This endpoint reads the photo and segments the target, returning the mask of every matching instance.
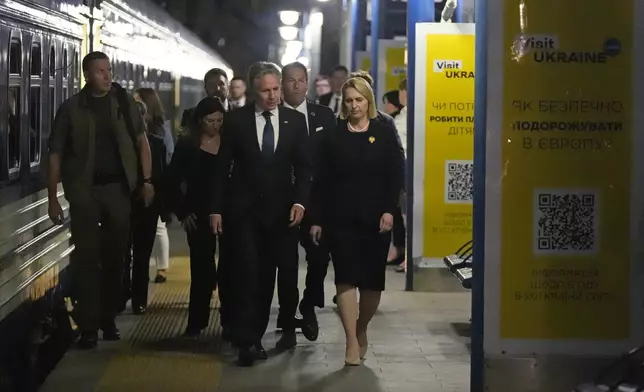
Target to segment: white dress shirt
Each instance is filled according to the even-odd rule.
[[[256,106],[255,108],[256,120],[256,128],[259,146],[261,151],[262,147],[264,128],[266,124],[266,120],[263,115],[264,111]],[[279,110],[280,109],[276,108],[270,111],[271,115],[270,120],[274,130],[274,149],[276,149],[278,144],[279,136]],[[304,206],[298,203],[295,203],[294,206],[298,206],[305,210]]]
[[[308,111],[307,102],[305,99],[297,108],[293,107],[286,102],[284,102],[284,106],[291,109],[295,110],[303,114],[304,114],[306,122],[307,128],[308,129],[310,135],[310,128],[309,124]]]
[[[244,96],[238,100],[234,100],[230,101],[231,104],[233,108],[239,108],[245,106],[246,102],[246,97]]]
[[[264,116],[263,117],[264,110],[257,107],[255,108],[256,120],[256,128],[259,146],[261,151],[262,147],[264,128],[266,124],[266,120]],[[276,149],[278,144],[279,136],[279,112],[278,107],[270,111],[271,114],[270,119],[274,132],[274,149]]]
[[[334,114],[337,116],[340,114],[342,105],[342,96],[340,95],[333,94],[333,95],[330,100],[329,103],[328,107],[334,110]],[[335,111],[336,107],[336,101],[337,103],[337,111]]]

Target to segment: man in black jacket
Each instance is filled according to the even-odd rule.
[[[233,316],[234,338],[239,350],[239,365],[252,366],[257,359],[265,359],[268,355],[260,343],[268,324],[275,283],[276,268],[289,272],[288,277],[297,281],[297,250],[298,228],[309,200],[312,172],[311,160],[308,149],[306,117],[297,111],[279,106],[281,94],[281,71],[273,63],[259,62],[250,67],[248,84],[256,98],[254,104],[235,110],[228,115],[219,153],[220,164],[215,175],[211,211],[211,225],[216,234],[226,231],[230,257],[234,257],[235,262],[231,269],[236,308]],[[295,313],[297,309],[297,298],[286,295],[282,310],[287,317],[283,337],[276,343],[279,350],[289,349],[295,346]]]
[[[225,70],[218,68],[213,68],[206,73],[204,77],[204,87],[207,97],[216,97],[220,99],[226,111],[230,110],[228,99],[228,89],[229,87],[228,76]],[[184,129],[192,124],[195,108],[189,108],[184,111],[181,120],[181,127]]]
[[[323,241],[317,246],[313,244],[309,232],[311,227],[306,215],[300,227],[300,242],[306,252],[307,265],[306,286],[299,308],[303,318],[303,323],[300,323],[304,336],[311,341],[317,340],[319,329],[314,307],[324,308],[324,283],[330,259],[329,251]],[[298,61],[285,66],[282,70],[283,74],[282,85],[284,96],[284,106],[296,110],[306,116],[309,139],[312,151],[315,151],[315,141],[319,132],[332,132],[336,125],[336,118],[333,112],[327,107],[308,101],[306,97],[308,86],[308,73],[306,67]],[[293,281],[286,273],[286,271],[278,270],[278,295],[281,303],[286,297],[295,298],[299,297],[299,291],[297,287],[297,280]],[[287,324],[286,316],[280,312],[277,323],[278,329]]]
[[[330,108],[334,113],[336,117],[339,116],[342,103],[342,98],[341,93],[342,87],[348,78],[348,70],[344,65],[339,65],[334,68],[330,81],[332,91],[319,97],[319,104]]]

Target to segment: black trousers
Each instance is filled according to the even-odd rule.
[[[158,205],[154,204],[146,209],[141,205],[134,205],[131,221],[132,231],[131,238],[132,254],[131,280],[130,291],[133,307],[140,306],[148,306],[149,268],[151,255],[153,248],[156,235],[156,229],[159,216],[159,210]],[[129,278],[130,267],[127,263],[125,272],[126,278]],[[126,257],[126,263],[129,258],[130,257]]]
[[[396,210],[394,216],[393,227],[392,231],[393,241],[393,245],[397,248],[404,248],[406,245],[406,231],[402,214],[402,208],[399,206]]]
[[[327,273],[330,260],[330,253],[327,243],[322,236],[318,245],[314,244],[310,236],[310,225],[302,225],[300,229],[300,243],[305,250],[307,263],[306,286],[303,295],[301,306],[310,308],[315,307],[323,308],[325,304],[324,283]]]
[[[249,217],[223,222],[231,237],[228,245],[232,246],[229,256],[234,257],[235,262],[230,271],[235,286],[232,290],[235,300],[236,308],[233,314],[233,332],[237,343],[242,347],[260,342],[268,326],[276,278],[276,272],[278,268],[281,275],[281,289],[279,293],[281,310],[286,322],[285,329],[295,329],[294,319],[299,299],[299,292],[297,287],[298,275],[297,250],[297,228],[289,228],[286,223],[271,225],[263,224],[260,219]]]
[[[187,239],[190,249],[190,271],[191,279],[189,305],[188,328],[202,329],[208,326],[210,312],[210,305],[213,291],[216,287],[217,281],[217,270],[215,262],[215,256],[217,243],[216,237],[211,230],[208,217],[202,216],[197,219],[197,229],[187,232]]]
[[[86,194],[70,194],[66,196],[70,204],[71,230],[75,249],[70,259],[70,270],[72,274],[72,294],[76,302],[74,314],[75,320],[82,331],[94,331],[100,328],[110,328],[115,326],[115,318],[121,297],[121,282],[123,259],[128,243],[131,205],[129,191],[126,185],[120,182],[92,186]]]
[[[233,261],[229,254],[230,250],[228,237],[225,232],[218,237],[219,247],[219,256],[217,274],[217,279],[220,308],[220,320],[222,328],[227,329],[231,328],[233,313],[236,307],[234,293],[231,289],[232,284],[231,269]]]

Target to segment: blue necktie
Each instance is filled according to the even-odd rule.
[[[262,114],[266,121],[263,132],[262,145],[262,154],[267,158],[272,158],[274,152],[275,140],[274,133],[274,129],[271,120],[271,116],[272,114],[268,111],[264,111]]]

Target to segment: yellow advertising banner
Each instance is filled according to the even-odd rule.
[[[359,60],[358,69],[364,71],[371,73],[371,62],[370,53],[365,51],[365,55]]]
[[[440,258],[452,254],[463,245],[472,239],[473,158],[474,72],[475,66],[474,35],[466,33],[458,34],[428,34],[426,38],[427,61],[426,65],[425,134],[424,228],[423,253],[424,258]]]
[[[405,79],[407,74],[406,69],[406,48],[402,47],[388,47],[385,52],[386,68],[385,88],[382,92],[383,94],[389,91],[398,90],[400,82]]]
[[[621,340],[630,337],[629,273],[630,267],[630,182],[632,133],[633,35],[634,1],[594,3],[583,0],[525,0],[520,7],[516,1],[505,0],[503,48],[512,48],[503,53],[503,113],[501,206],[500,339],[550,339]]]

